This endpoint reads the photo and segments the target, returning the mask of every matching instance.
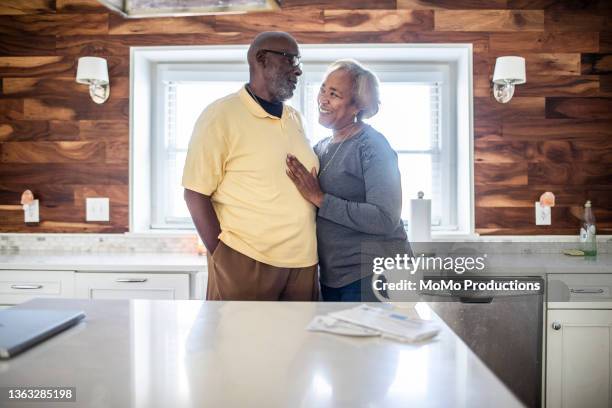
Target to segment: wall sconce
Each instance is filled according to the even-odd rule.
[[[493,78],[493,93],[496,100],[501,103],[506,103],[510,101],[514,93],[515,85],[526,83],[525,59],[523,57],[513,56],[503,56],[496,59]]]
[[[78,66],[77,71],[76,82],[89,85],[89,92],[92,99],[95,103],[100,104],[104,103],[109,98],[110,92],[110,88],[108,74],[107,62],[104,58],[94,57],[81,57],[78,61]]]

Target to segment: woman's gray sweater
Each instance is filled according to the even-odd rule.
[[[317,232],[319,261],[322,285],[333,287],[342,287],[358,280],[372,273],[371,256],[364,256],[364,251],[373,256],[394,256],[389,252],[389,248],[394,248],[392,252],[410,251],[401,217],[402,201],[400,173],[398,167],[397,155],[384,136],[371,127],[366,125],[363,131],[342,143],[331,143],[331,136],[314,145],[314,150],[320,161],[319,183],[324,194],[324,199],[317,215]],[[385,254],[374,254],[368,249],[375,246],[387,249]]]

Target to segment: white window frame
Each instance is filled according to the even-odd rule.
[[[456,138],[451,137],[451,130],[453,126],[451,119],[453,115],[451,101],[453,97],[453,82],[451,78],[451,68],[448,64],[440,63],[421,63],[409,62],[379,63],[374,62],[368,64],[368,68],[375,72],[381,82],[408,82],[429,84],[435,82],[440,83],[442,103],[441,111],[450,113],[440,119],[440,143],[443,147],[441,157],[441,175],[442,183],[441,190],[443,194],[447,195],[450,199],[443,208],[442,219],[446,221],[443,227],[432,226],[432,230],[457,230],[457,214],[452,209],[457,207],[457,200],[456,185],[450,182],[455,165],[454,157],[456,150]],[[304,63],[304,81],[308,82],[321,81],[328,65]],[[301,99],[301,105],[305,107],[306,101]],[[298,98],[306,98],[301,93]]]
[[[153,180],[159,180],[168,174],[166,167],[167,162],[165,158],[166,152],[163,147],[165,127],[165,108],[167,104],[165,88],[165,81],[231,81],[248,82],[248,64],[211,63],[203,64],[160,63],[155,66],[155,78],[152,84],[155,90],[154,107],[155,113],[155,125],[152,131],[153,137],[152,143],[153,155],[153,161],[160,164],[151,168]],[[151,223],[151,229],[194,229],[193,222],[166,216],[168,205],[167,199],[169,194],[165,189],[165,181],[161,183],[152,182]]]
[[[397,74],[406,78],[407,68],[416,77],[437,72],[442,73],[443,111],[449,113],[442,120],[441,142],[453,147],[442,151],[449,156],[443,160],[443,190],[450,191],[455,201],[446,207],[446,212],[456,208],[456,227],[452,230],[436,231],[434,227],[433,237],[442,238],[474,237],[473,136],[472,71],[472,44],[361,44],[357,45],[300,45],[305,77],[321,74],[330,61],[342,58],[354,58],[377,70],[377,61],[388,67],[397,66]],[[242,73],[248,74],[248,67],[245,62],[247,46],[197,46],[193,47],[131,47],[130,85],[130,232],[157,232],[153,221],[161,206],[152,204],[152,195],[156,190],[153,181],[156,167],[151,165],[159,160],[161,155],[152,140],[159,136],[161,115],[159,111],[159,87],[155,85],[160,77],[169,78],[178,73],[182,76],[186,71],[191,78],[210,80],[210,75],[226,75],[232,80]],[[385,81],[395,75],[391,70],[383,73],[377,72]],[[413,69],[419,65],[424,69]],[[298,99],[305,96],[298,94]]]

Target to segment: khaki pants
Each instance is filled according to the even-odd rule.
[[[274,301],[278,300],[295,301],[317,301],[319,297],[318,270],[317,265],[299,268],[281,268],[262,263],[244,255],[220,241],[212,256],[208,253],[208,282],[206,300],[251,300]]]

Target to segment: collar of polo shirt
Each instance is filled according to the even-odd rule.
[[[266,118],[266,117],[277,120],[280,120],[281,118],[272,115],[265,111],[249,94],[246,90],[246,86],[243,86],[240,91],[239,94],[241,100],[247,107],[250,112],[255,116],[261,118]],[[282,116],[286,115],[285,114],[285,110],[284,108]]]

